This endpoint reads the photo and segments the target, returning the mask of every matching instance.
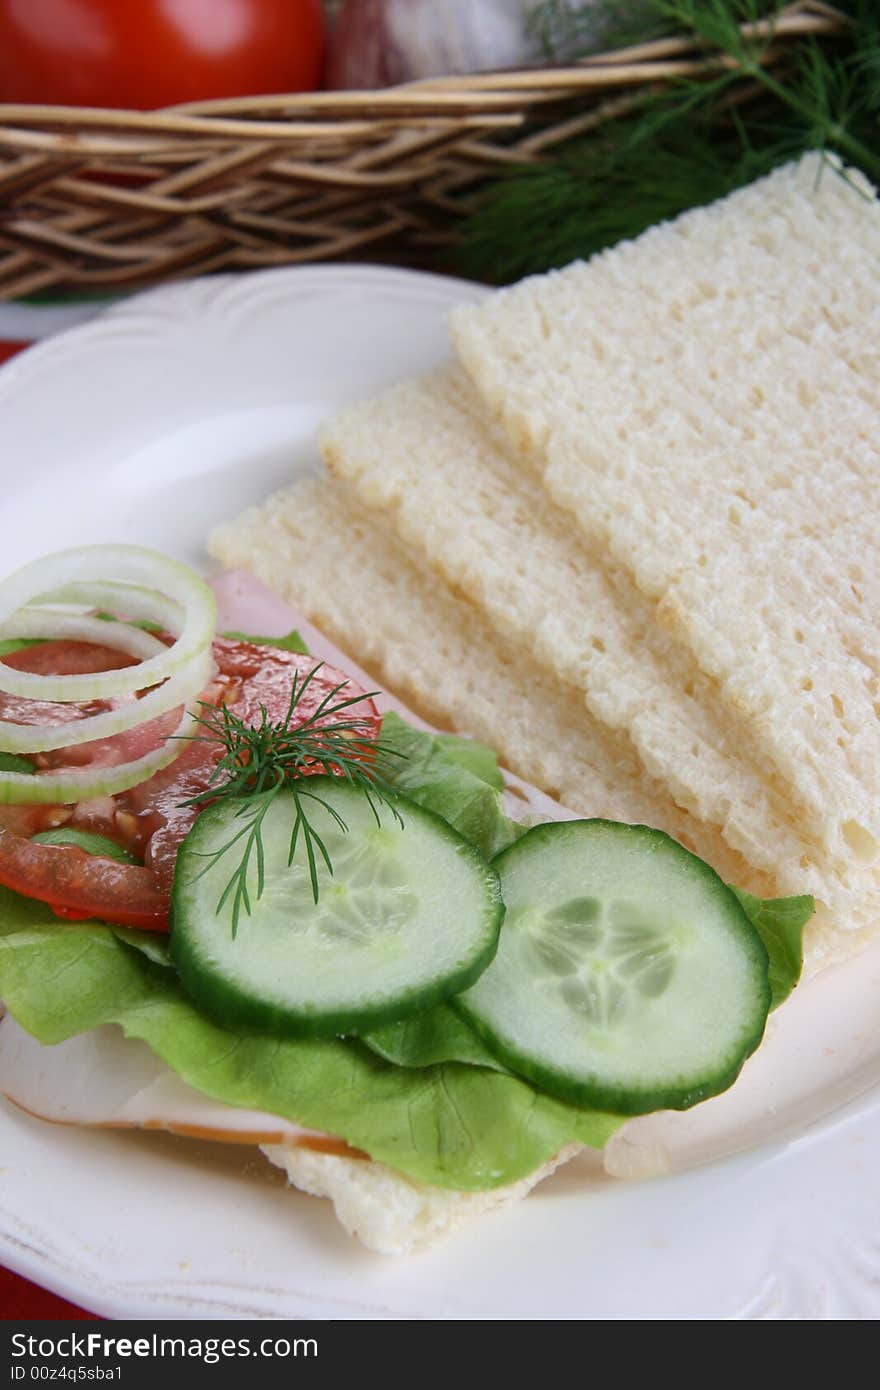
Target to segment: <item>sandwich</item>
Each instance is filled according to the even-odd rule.
[[[219,581],[220,600],[258,580],[294,607],[309,650],[298,681],[328,660],[355,695],[380,687],[407,704],[353,730],[366,783],[383,764],[363,819],[334,799],[341,747],[322,750],[323,842],[336,813],[360,833],[424,830],[412,877],[390,884],[408,914],[432,873],[434,832],[471,868],[469,908],[452,912],[443,940],[466,918],[476,927],[437,974],[409,985],[393,1004],[375,994],[315,1021],[313,996],[264,1011],[214,959],[260,928],[263,900],[282,901],[284,920],[307,921],[310,900],[356,952],[364,912],[329,911],[336,880],[316,847],[292,846],[298,885],[260,892],[256,856],[237,879],[220,851],[251,822],[223,820],[210,785],[193,788],[184,867],[173,865],[171,955],[141,928],[61,928],[30,916],[15,951],[0,952],[0,990],[24,1030],[66,1049],[122,1024],[136,1079],[150,1074],[140,1041],[177,1073],[151,1076],[144,1109],[124,1092],[117,1120],[209,1129],[218,1121],[181,1119],[177,1084],[231,1106],[297,1186],[331,1197],[344,1224],[378,1249],[409,1250],[470,1215],[522,1194],[585,1145],[603,1151],[610,1173],[661,1170],[679,1133],[737,1108],[771,1009],[782,1003],[800,976],[802,939],[809,973],[863,947],[878,923],[878,657],[868,614],[877,572],[870,423],[878,405],[873,336],[880,220],[872,189],[815,156],[600,257],[499,293],[452,318],[457,363],[343,412],[320,436],[327,473],[302,479],[214,532],[212,555],[240,577]],[[68,974],[25,964],[35,931],[66,961],[96,929],[119,970],[123,1004],[80,991],[92,1012],[40,996],[35,981]],[[34,1055],[17,1031],[0,1083],[10,1096]],[[401,937],[400,914],[376,899],[375,868],[364,865],[375,913]],[[18,1085],[16,1100],[54,1119],[73,1116],[44,1092],[33,1106]],[[78,595],[130,616],[130,593]],[[241,733],[227,770],[253,768]],[[357,859],[356,837],[335,841],[342,861]],[[424,919],[439,922],[448,892],[440,892]],[[223,951],[203,934],[222,922]],[[284,826],[299,824],[295,795]],[[247,626],[224,615],[217,630]]]
[[[0,1091],[28,1112],[56,1122],[166,1129],[183,1135],[257,1143],[299,1189],[331,1198],[343,1224],[372,1248],[396,1254],[422,1246],[463,1221],[516,1199],[586,1146],[600,1150],[629,1113],[694,1101],[725,1088],[761,1037],[768,1009],[788,991],[798,971],[770,971],[764,942],[798,934],[811,905],[803,899],[782,908],[797,918],[752,929],[757,899],[746,895],[747,912],[714,872],[661,832],[616,820],[580,820],[512,774],[502,777],[491,750],[472,741],[430,731],[408,710],[382,698],[380,751],[400,757],[378,802],[354,803],[360,793],[324,768],[344,756],[337,744],[325,746],[323,775],[302,782],[301,796],[345,814],[347,826],[318,823],[335,870],[276,855],[266,822],[264,897],[253,860],[246,880],[253,902],[236,907],[226,874],[239,868],[241,842],[261,795],[223,803],[215,709],[234,721],[246,710],[263,736],[281,676],[318,721],[325,741],[336,736],[331,718],[344,689],[344,714],[364,703],[363,686],[327,665],[345,658],[301,623],[322,658],[273,646],[272,639],[213,638],[215,670],[197,705],[196,732],[167,735],[187,718],[177,707],[95,741],[88,720],[129,720],[133,703],[92,688],[100,664],[117,680],[112,654],[141,641],[125,616],[74,615],[42,603],[6,625],[42,633],[41,641],[5,654],[8,670],[57,682],[72,676],[89,701],[40,701],[5,693],[5,738],[28,743],[32,769],[7,768],[4,775],[18,800],[6,807],[0,839],[0,873],[16,885],[2,889],[3,944],[0,977],[9,1012],[0,1025]],[[696,867],[722,934],[740,938],[750,984],[736,1006],[734,1056],[702,1045],[688,1084],[606,1076],[604,1092],[569,1063],[545,1084],[542,1058],[529,1062],[474,993],[497,952],[502,904],[498,887],[506,863],[514,869],[531,842],[524,882],[544,900],[557,889],[541,877],[549,846],[534,833],[567,830],[611,835],[610,857],[669,853]],[[636,967],[638,997],[664,994],[676,967],[663,942],[659,977],[651,978],[658,946],[649,923],[622,923],[617,952],[623,983]],[[453,935],[452,965],[430,961],[384,1001],[381,980],[364,987],[372,957],[386,958],[391,925],[396,975],[402,927],[446,953]],[[109,597],[141,612],[168,602],[129,581],[68,580],[50,593],[57,603]],[[125,575],[155,563],[155,556],[123,548],[97,547],[36,563],[36,575],[114,565]],[[321,874],[323,926],[315,968],[287,967],[278,955],[311,915],[311,874]],[[294,1001],[275,979],[326,980],[328,940],[341,962],[342,983]],[[536,939],[539,991],[554,981],[560,924],[549,919]],[[364,843],[393,836],[397,814],[414,844],[403,856],[370,858]],[[227,623],[230,592],[260,592],[248,577],[228,575],[216,584]],[[613,1018],[600,996],[584,996],[592,1030],[606,1031]],[[221,813],[219,880],[211,879],[217,857],[198,835]],[[144,645],[140,662],[171,663],[164,636]],[[561,866],[579,865],[587,842],[554,845]],[[582,902],[577,879],[563,888],[563,914]],[[256,977],[237,951],[237,941],[256,951]],[[367,728],[344,730],[355,747],[369,747]],[[711,980],[720,964],[709,958],[690,966]],[[122,667],[132,684],[150,678],[134,663]],[[133,760],[148,774],[122,790]],[[417,867],[405,884],[388,874],[405,872],[408,857]],[[33,744],[62,741],[62,747],[34,754]],[[174,668],[150,693],[181,679]],[[180,612],[179,629],[199,632]],[[308,705],[309,681],[322,692]],[[200,600],[197,577],[184,576]],[[178,684],[163,703],[182,698]]]

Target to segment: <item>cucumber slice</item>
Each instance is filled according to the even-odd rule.
[[[215,857],[241,829],[249,801],[221,801],[203,812],[180,848],[173,886],[171,956],[186,989],[200,1006],[221,1020],[300,1037],[351,1034],[406,1016],[468,987],[494,956],[504,910],[496,873],[471,845],[438,816],[402,798],[395,799],[402,826],[388,807],[376,802],[379,823],[363,791],[333,776],[311,777],[300,785],[310,822],[323,841],[333,867],[332,877],[320,859],[317,865],[319,896],[315,904],[302,834],[291,864],[288,859],[297,806],[291,791],[278,792],[262,823],[265,885],[258,898],[255,862],[250,890],[251,913],[242,912],[233,937],[231,902],[217,909],[225,887],[242,859],[242,839]]]
[[[492,861],[500,876],[507,913],[494,963],[455,1004],[505,1064],[561,1100],[624,1114],[638,1114],[664,1108],[684,1109],[728,1087],[762,1037],[771,1000],[766,949],[734,894],[709,867],[661,831],[591,819],[536,826]]]

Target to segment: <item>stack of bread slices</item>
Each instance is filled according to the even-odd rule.
[[[650,824],[667,831],[712,864],[726,880],[764,896],[812,893],[819,907],[808,934],[809,967],[849,952],[880,923],[880,267],[880,205],[868,184],[815,155],[595,258],[498,292],[452,315],[453,356],[444,368],[344,411],[321,431],[324,476],[308,476],[214,533],[211,552],[226,566],[250,568],[427,719],[491,743],[506,766],[577,814]]]

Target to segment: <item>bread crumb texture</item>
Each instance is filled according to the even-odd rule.
[[[876,424],[880,405],[880,211],[870,188],[816,155],[592,259],[501,291],[452,315],[457,362],[339,413],[320,433],[327,474],[303,479],[214,533],[210,550],[223,564],[251,569],[427,719],[491,743],[508,767],[576,812],[660,826],[710,862],[724,878],[762,895],[811,892],[820,903],[807,937],[808,970],[861,947],[880,921],[880,645],[872,612],[879,606]]]
[[[582,703],[592,718],[629,744],[644,770],[696,819],[718,827],[728,844],[756,867],[774,876],[781,892],[813,892],[839,914],[859,911],[860,888],[846,880],[837,861],[805,838],[788,792],[751,745],[747,730],[734,730],[715,683],[658,622],[654,604],[641,593],[625,569],[583,539],[571,516],[549,499],[539,479],[524,468],[487,425],[474,391],[461,371],[453,369],[394,388],[379,399],[341,413],[320,435],[327,468],[356,488],[363,503],[391,518],[402,538],[515,646],[559,679],[575,712]]]
[[[292,1185],[309,1194],[330,1199],[342,1226],[369,1248],[382,1254],[411,1254],[472,1219],[521,1199],[537,1184],[580,1151],[577,1143],[565,1146],[555,1158],[519,1182],[493,1190],[463,1193],[418,1182],[399,1174],[380,1163],[327,1154],[291,1145],[263,1145],[263,1152],[274,1164],[285,1170]]]
[[[812,155],[725,199],[561,272],[531,279],[453,317],[455,346],[492,417],[590,544],[601,544],[655,606],[662,627],[716,684],[732,733],[760,752],[810,846],[804,858],[836,863],[839,881],[859,898],[875,872],[880,845],[880,653],[875,618],[878,594],[877,427],[880,388],[880,206],[866,182]]]
[[[772,878],[753,869],[714,829],[679,807],[662,784],[646,774],[629,742],[598,723],[544,665],[526,657],[406,547],[383,514],[366,511],[350,488],[328,477],[303,479],[212,535],[211,551],[225,566],[247,568],[285,598],[386,685],[434,723],[466,733],[495,747],[507,767],[576,813],[658,826],[685,843],[726,877],[758,892],[772,891]]]

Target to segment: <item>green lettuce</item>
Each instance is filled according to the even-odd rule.
[[[789,996],[800,978],[803,961],[803,935],[805,927],[816,909],[814,899],[807,895],[776,899],[762,900],[733,885],[733,890],[750,920],[762,939],[769,958],[769,977],[772,997],[771,1008],[775,1009]]]
[[[504,780],[494,751],[476,740],[451,734],[442,733],[434,735],[424,735],[431,738],[434,754],[441,754],[497,791],[502,791],[504,787]],[[393,727],[400,717],[390,716]]]
[[[140,1039],[196,1090],[232,1105],[268,1111],[341,1138],[413,1178],[466,1191],[509,1183],[532,1172],[570,1140],[600,1148],[624,1118],[574,1107],[550,1098],[501,1067],[470,1028],[448,1005],[439,1005],[409,1020],[377,1029],[362,1040],[285,1039],[226,1029],[201,1015],[184,994],[168,961],[167,937],[94,924],[63,924],[43,905],[0,888],[0,994],[20,1024],[46,1045],[105,1024],[117,1024],[128,1037]],[[393,713],[383,720],[382,742],[390,751],[391,779],[401,792],[445,817],[490,858],[523,831],[503,813],[499,792],[501,779],[494,753],[473,741],[415,730]],[[763,902],[737,890],[739,899],[768,947],[774,1007],[789,993],[800,973],[802,931],[813,904],[804,898]]]
[[[43,639],[12,638],[0,640],[0,659],[16,652],[36,645],[40,645]]]
[[[434,735],[410,726],[394,712],[384,715],[381,732],[381,745],[387,752],[385,771],[388,779],[399,792],[443,817],[489,859],[513,842],[525,829],[503,813],[499,791],[503,783],[494,752],[473,741],[446,735]]]
[[[378,1055],[401,1067],[424,1067],[446,1062],[455,1062],[485,1067],[504,1072],[508,1071],[490,1051],[469,1024],[449,1005],[440,1004],[403,1020],[384,1025],[364,1035],[361,1040]]]
[[[0,889],[0,990],[12,1015],[37,1039],[47,1045],[106,1024],[118,1024],[126,1036],[142,1040],[183,1079],[202,1093],[236,1106],[268,1111],[309,1127],[336,1135],[414,1179],[462,1190],[476,1190],[512,1182],[531,1173],[569,1141],[600,1147],[622,1122],[618,1117],[569,1107],[535,1091],[528,1083],[487,1068],[454,1063],[407,1069],[383,1060],[355,1041],[282,1039],[223,1029],[200,1014],[183,993],[174,974],[121,942],[109,927],[60,924],[45,906]]]
[[[245,642],[257,645],[266,645],[301,654],[308,654],[308,648],[298,631],[294,630],[283,636],[273,636],[253,635],[242,631],[230,630],[221,634],[227,639]]]
[[[130,947],[139,951],[156,964],[166,969],[173,970],[169,947],[170,939],[168,933],[111,924],[110,929],[118,940]]]

